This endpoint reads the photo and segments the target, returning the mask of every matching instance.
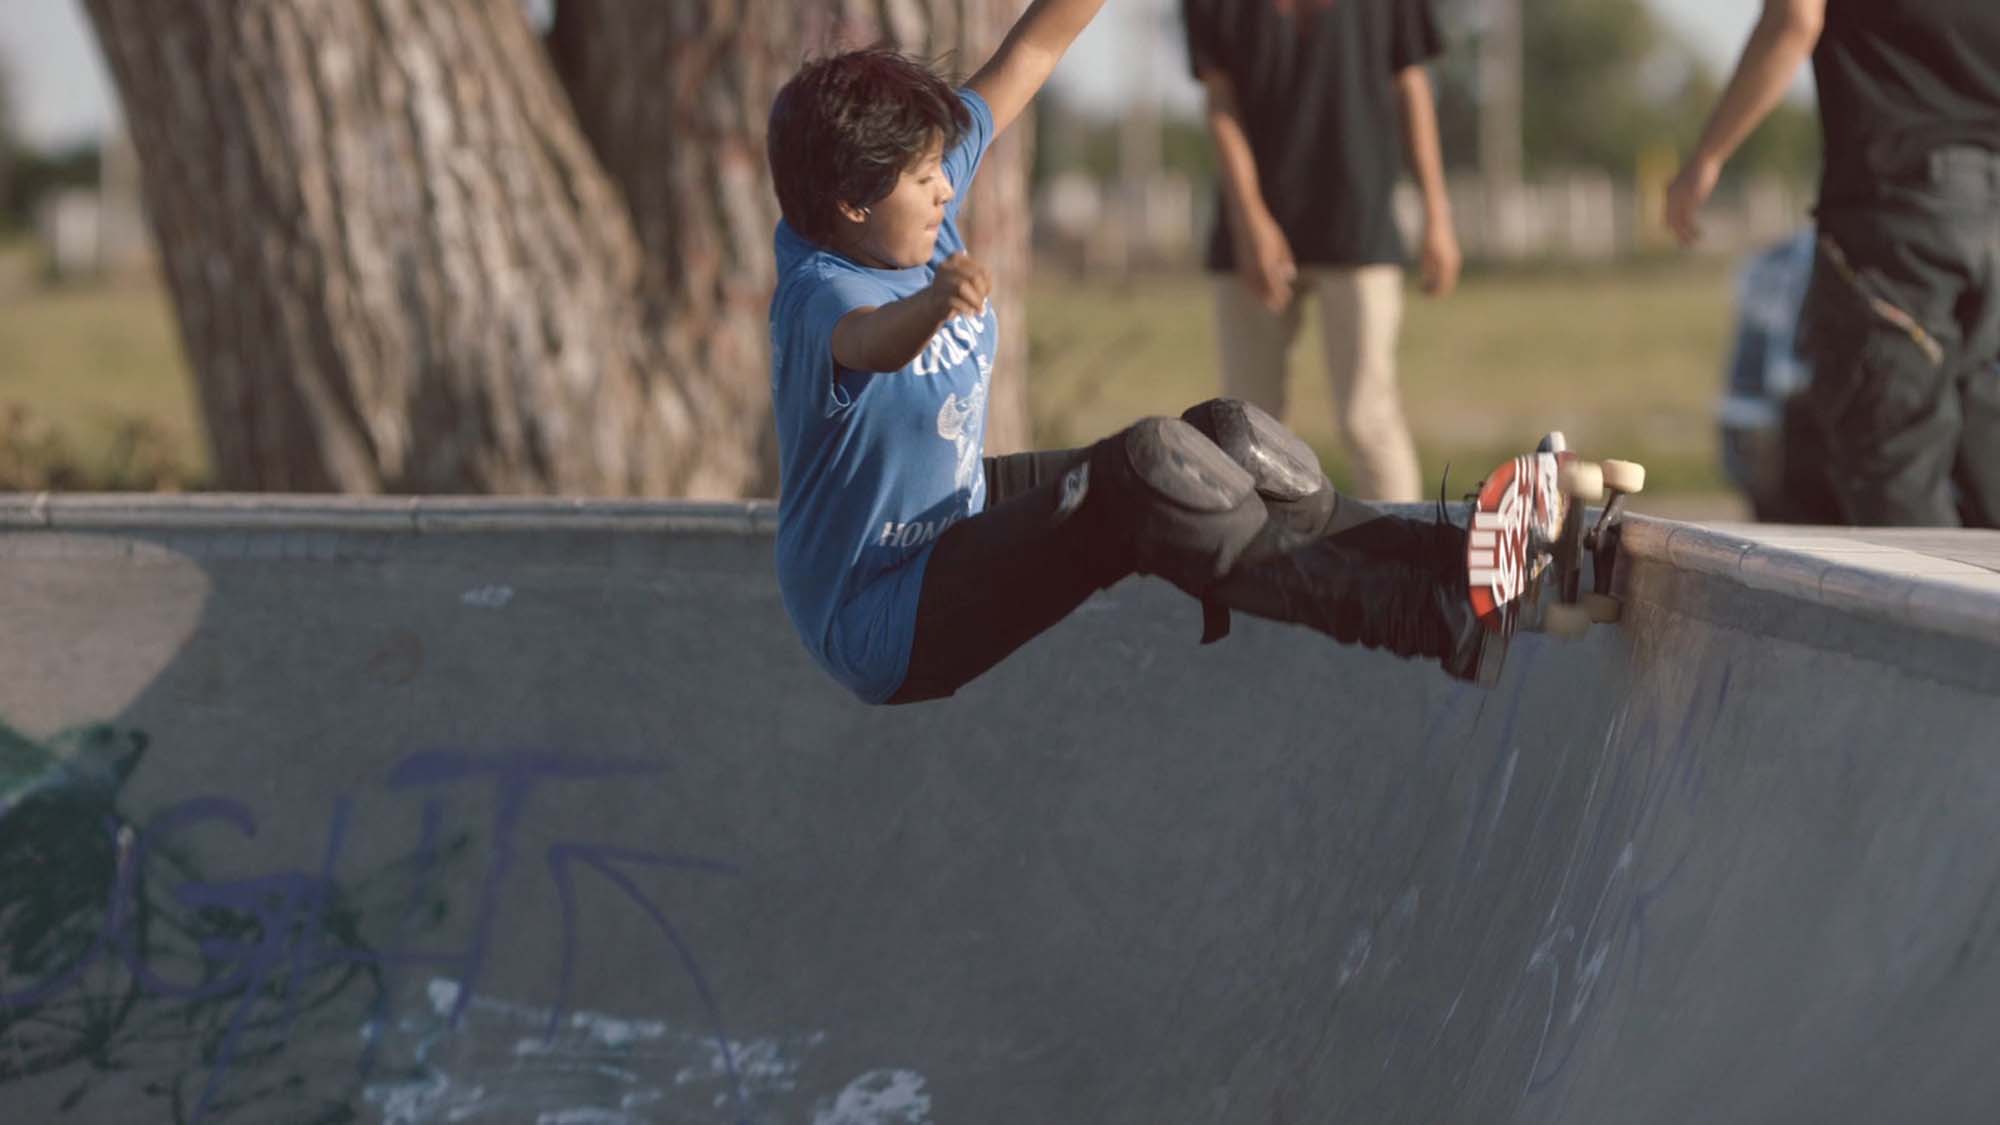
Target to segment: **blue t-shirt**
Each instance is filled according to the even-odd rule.
[[[990,303],[980,317],[953,317],[906,368],[888,373],[855,372],[835,364],[830,343],[835,324],[857,308],[881,306],[914,295],[932,284],[937,264],[964,248],[956,216],[994,133],[990,109],[975,92],[959,91],[973,125],[943,159],[943,170],[954,190],[930,264],[902,270],[871,269],[808,241],[781,221],[775,239],[778,281],[771,307],[774,410],[781,450],[781,499],[775,559],[784,605],[805,646],[832,676],[868,703],[886,702],[905,680],[925,566],[937,538],[956,521],[984,510],[983,439],[997,325]]]

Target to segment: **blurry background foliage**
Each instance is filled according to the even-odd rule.
[[[1691,148],[1727,77],[1640,0],[1531,0],[1523,6],[1523,70],[1525,74],[1522,142],[1525,171],[1530,175],[1589,168],[1628,179],[1649,152],[1666,145],[1681,153]],[[1457,172],[1476,170],[1479,144],[1477,0],[1439,0],[1447,52],[1431,66],[1446,164]],[[1119,121],[1111,115],[1084,111],[1057,93],[1036,103],[1042,125],[1035,164],[1037,182],[1075,168],[1107,181],[1119,175]],[[1794,100],[1780,105],[1728,165],[1731,179],[1773,174],[1804,186],[1818,175],[1820,132],[1813,106]],[[1205,181],[1213,174],[1213,157],[1200,119],[1177,115],[1163,122],[1162,161],[1165,168]],[[1184,82],[1185,56],[1175,56],[1175,69],[1159,81]],[[1179,47],[1178,26],[1163,32]]]

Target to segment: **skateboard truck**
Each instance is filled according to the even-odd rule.
[[[1614,492],[1609,502],[1600,511],[1598,519],[1584,541],[1584,548],[1592,553],[1593,588],[1596,595],[1611,596],[1612,579],[1619,549],[1622,531],[1622,518],[1629,492]]]
[[[1554,550],[1557,602],[1547,607],[1543,621],[1544,631],[1561,638],[1580,637],[1593,624],[1615,623],[1622,616],[1622,604],[1612,591],[1621,534],[1622,519],[1628,497],[1644,490],[1645,467],[1633,462],[1608,460],[1601,463],[1575,461],[1564,467],[1564,490],[1574,497]],[[1611,494],[1587,531],[1585,502],[1607,493]],[[1581,588],[1583,555],[1588,552],[1592,563],[1592,590],[1586,594]],[[1561,453],[1566,450],[1560,433],[1545,438],[1544,451]]]
[[[1628,493],[1614,492],[1609,500],[1599,511],[1596,519],[1587,530],[1581,530],[1580,543],[1581,553],[1588,553],[1592,563],[1592,593],[1603,598],[1612,596],[1612,578],[1618,552],[1624,512]],[[1581,566],[1565,568],[1559,593],[1563,603],[1581,603]],[[1587,518],[1580,505],[1571,517],[1581,522]]]

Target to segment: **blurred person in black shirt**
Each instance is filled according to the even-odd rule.
[[[1695,151],[1668,191],[1667,222],[1685,244],[1699,237],[1697,218],[1727,159],[1780,99],[1806,57],[1813,58],[1825,148],[1817,217],[1819,239],[1798,331],[1800,353],[1812,370],[1802,401],[1827,450],[1827,475],[1847,521],[1864,525],[2000,527],[2000,273],[2000,0],[1765,0],[1763,15]]]
[[[1433,0],[1181,0],[1191,66],[1207,97],[1206,121],[1219,168],[1218,214],[1206,263],[1216,278],[1216,312],[1224,392],[1285,418],[1287,361],[1307,303],[1316,305],[1339,431],[1353,461],[1357,496],[1408,503],[1421,498],[1420,468],[1400,400],[1394,352],[1402,313],[1405,248],[1395,221],[1392,193],[1406,158],[1422,193],[1425,221],[1417,268],[1426,291],[1442,296],[1455,287],[1462,259],[1446,192],[1432,89],[1423,64],[1442,50]]]

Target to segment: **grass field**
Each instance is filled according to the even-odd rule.
[[[73,487],[152,487],[166,467],[147,463],[162,460],[175,463],[165,475],[194,484],[206,476],[206,457],[194,397],[165,292],[155,285],[135,284],[44,288],[38,284],[31,254],[18,247],[0,250],[0,448],[0,463],[24,455],[64,460],[62,478]],[[21,486],[19,481],[0,479],[0,488]],[[3,476],[22,477],[21,466]],[[131,449],[136,438],[145,449]]]
[[[1454,492],[1549,428],[1562,428],[1585,453],[1639,460],[1650,466],[1649,492],[1717,495],[1726,489],[1717,464],[1713,411],[1728,332],[1727,264],[1701,258],[1598,267],[1474,272],[1449,300],[1409,299],[1401,355],[1406,407],[1432,483],[1450,459]],[[150,457],[175,460],[180,480],[198,486],[205,472],[197,411],[165,294],[155,286],[38,288],[19,248],[0,252],[0,428],[11,406],[25,406],[43,436],[31,449],[58,448],[78,465],[69,487],[150,487],[149,469],[133,463],[130,440],[137,427],[156,448]],[[1208,278],[1194,274],[1152,275],[1127,282],[1081,281],[1045,273],[1030,290],[1031,365],[1039,444],[1083,443],[1149,413],[1173,413],[1214,393],[1216,374]],[[1295,355],[1291,423],[1319,449],[1337,483],[1347,481],[1311,324]]]
[[[1450,460],[1455,491],[1550,429],[1563,429],[1579,451],[1645,462],[1650,470],[1649,491],[1711,493],[1723,490],[1713,418],[1729,331],[1729,273],[1725,263],[1697,259],[1630,264],[1600,269],[1539,269],[1470,275],[1455,296],[1438,302],[1412,294],[1407,306],[1400,362],[1406,408],[1432,486]],[[1174,275],[1117,287],[1049,279],[1036,285],[1029,302],[1039,439],[1046,443],[1084,442],[1146,413],[1172,413],[1213,393],[1217,380],[1209,279]],[[1289,422],[1318,449],[1338,484],[1346,477],[1315,333],[1309,323],[1294,353]]]

